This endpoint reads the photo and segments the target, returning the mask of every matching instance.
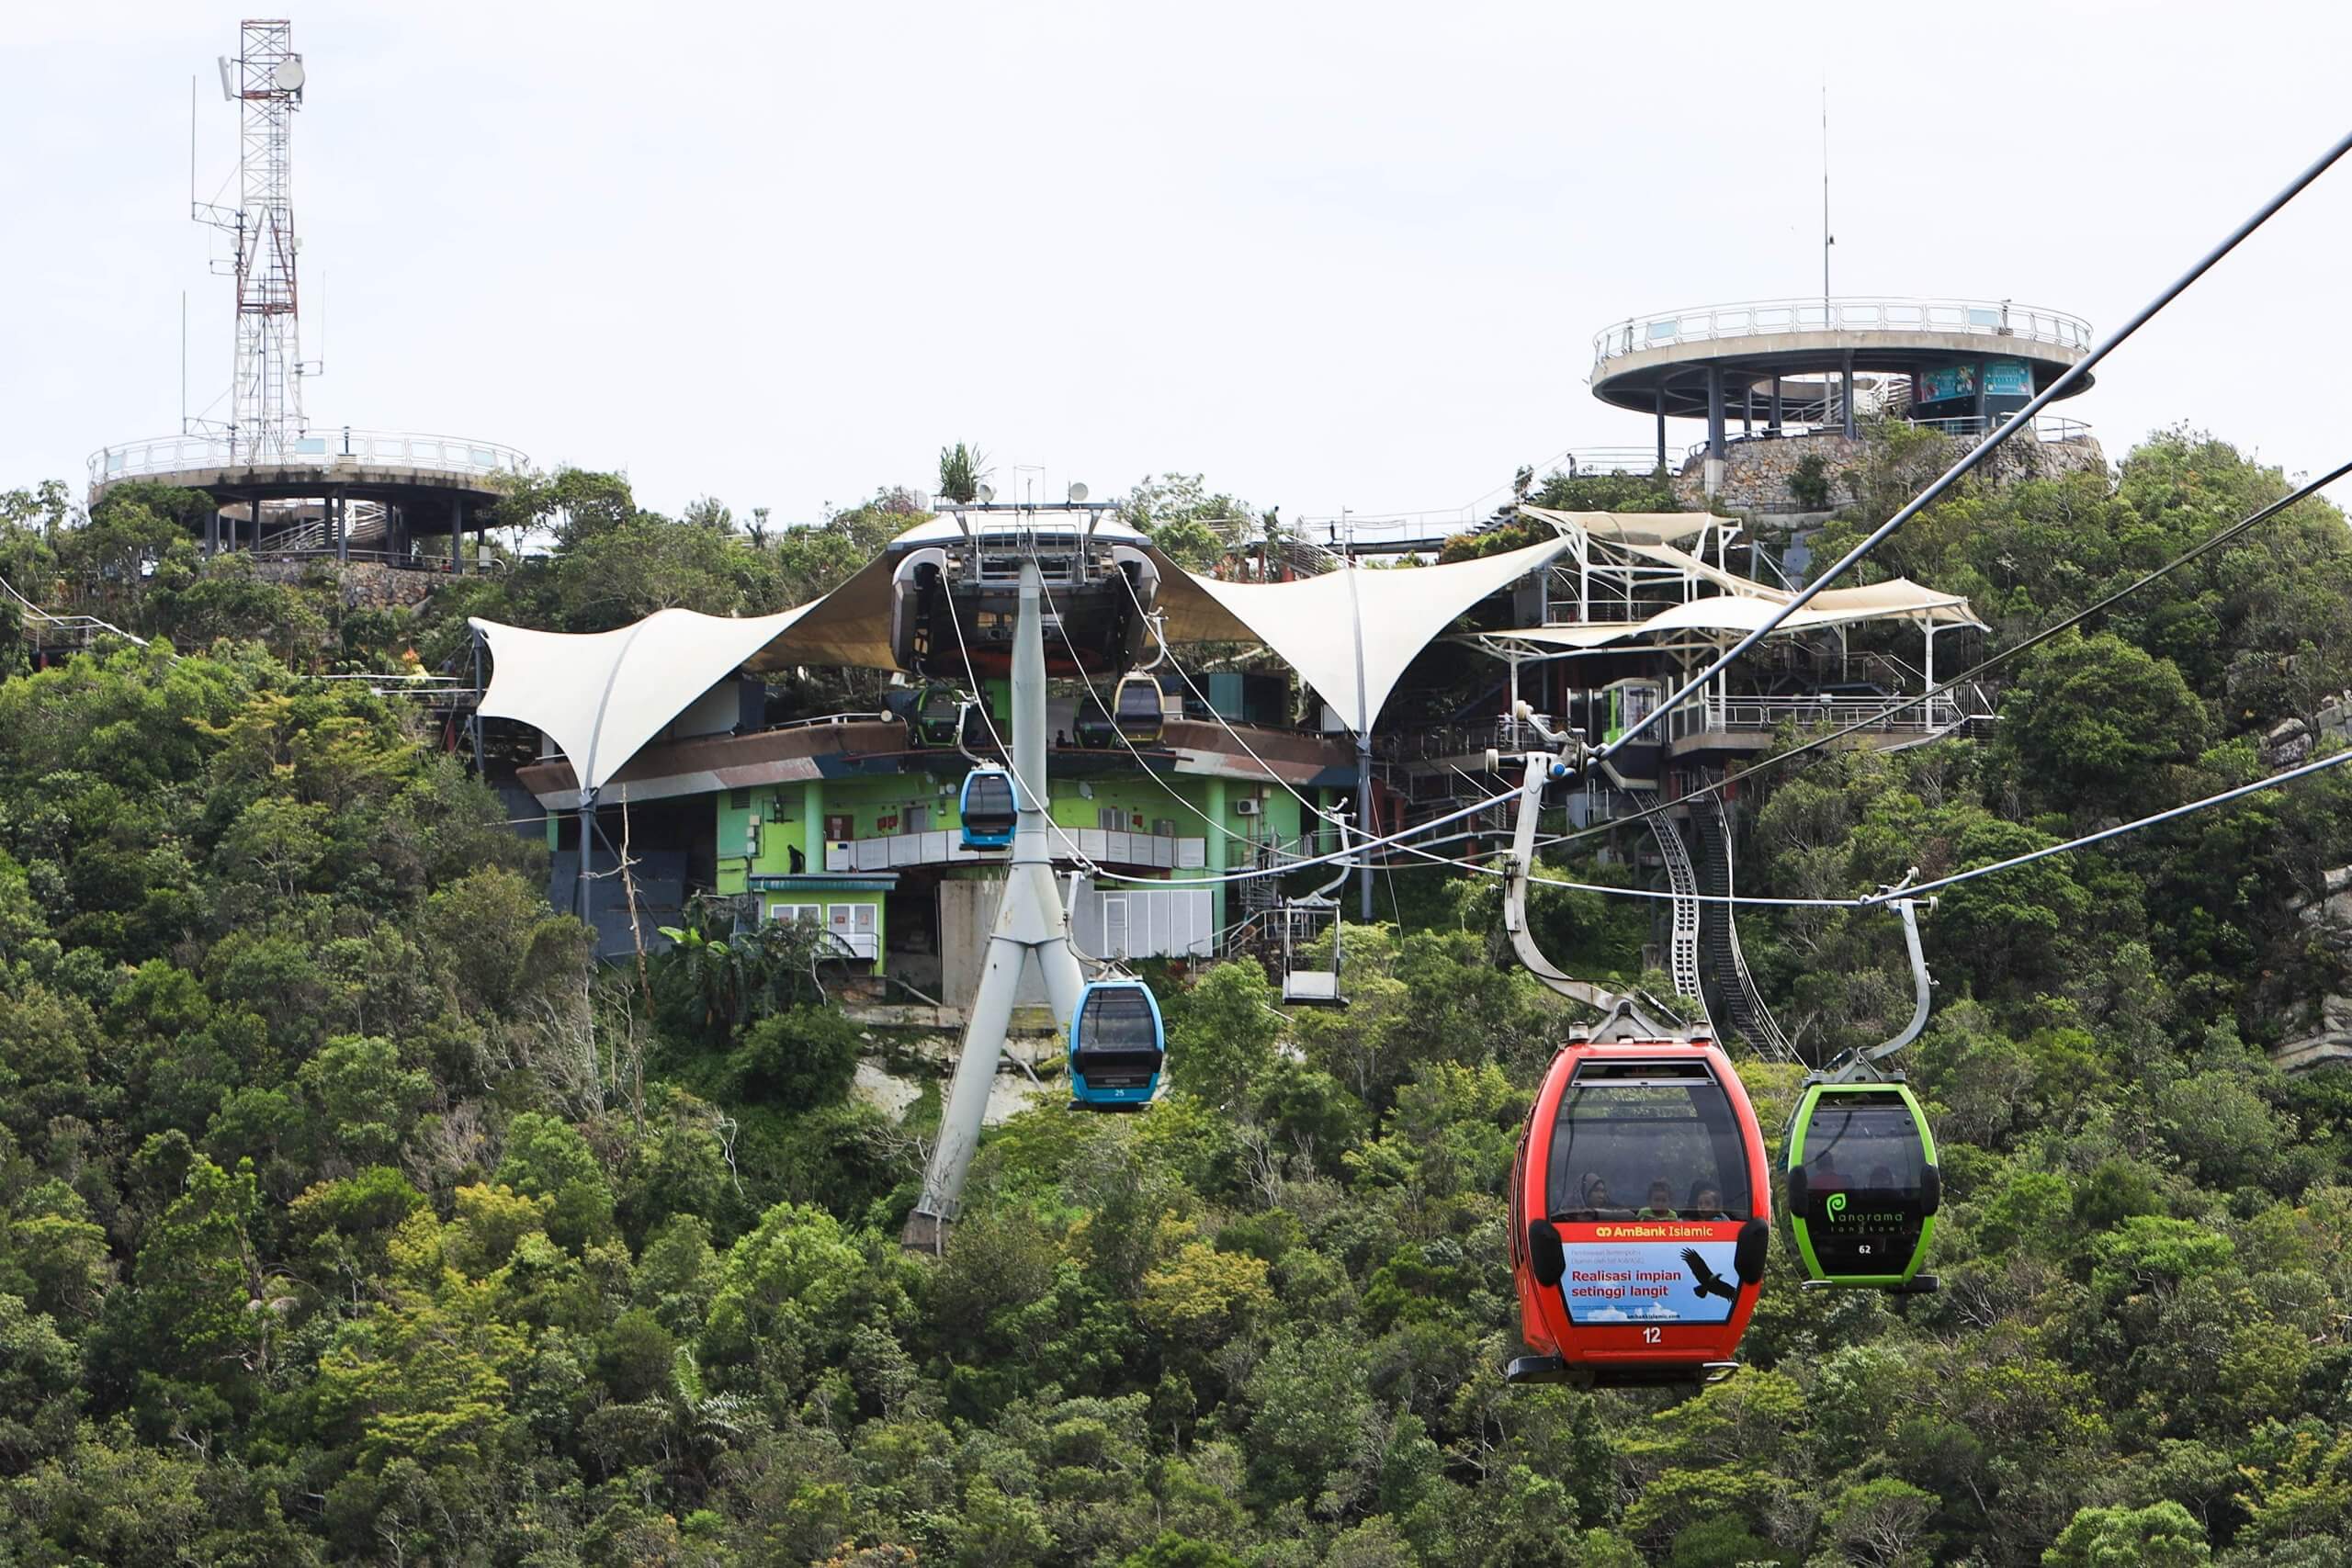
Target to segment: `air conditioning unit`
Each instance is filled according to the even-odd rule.
[[[1255,797],[1246,797],[1234,802],[1234,809],[1237,815],[1247,818],[1260,816],[1262,812],[1262,801]]]

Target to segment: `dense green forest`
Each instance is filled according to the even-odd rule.
[[[2352,786],[2324,777],[1950,894],[1926,925],[1938,1010],[1906,1065],[1939,1126],[1947,1195],[1927,1298],[1801,1292],[1782,1240],[1736,1377],[1693,1398],[1502,1385],[1517,1340],[1502,1190],[1521,1116],[1568,1018],[1502,954],[1491,881],[1398,871],[1391,926],[1350,935],[1351,1007],[1283,1022],[1262,973],[1237,963],[1166,984],[1173,1092],[1138,1118],[1031,1111],[991,1134],[944,1260],[899,1251],[936,1102],[898,1123],[849,1094],[863,1040],[763,942],[689,944],[639,973],[591,966],[585,929],[546,905],[544,855],[402,700],[322,676],[449,658],[468,614],[594,630],[665,605],[762,612],[822,592],[910,519],[896,491],[808,528],[643,511],[614,477],[565,473],[525,487],[500,521],[559,553],[447,585],[418,611],[345,609],[330,575],[283,583],[193,549],[187,496],[125,486],[84,518],[56,485],[0,496],[0,575],[50,609],[95,613],[141,635],[31,673],[8,626],[0,686],[0,1562],[31,1564],[1110,1564],[1167,1568],[1443,1564],[2352,1564],[2352,1089],[2340,1069],[2282,1077],[2267,1055],[2352,987],[2324,901],[2352,856]],[[1821,753],[1743,785],[1744,892],[1844,896],[1995,859],[2262,775],[2261,737],[2352,685],[2352,537],[2333,508],[2310,502],[2008,667],[1996,734],[1882,757]],[[2116,474],[1970,489],[1925,515],[1884,552],[1883,568],[1971,595],[2000,649],[2283,493],[2281,477],[2201,434],[2168,432],[2137,448]],[[1815,1051],[1874,1036],[1908,1003],[1897,931],[1884,914],[1807,910],[1747,922],[1751,953],[1787,1024]],[[1648,913],[1561,891],[1537,910],[1550,950],[1598,969],[1634,963]],[[1892,510],[1935,450],[1889,437],[1827,546]],[[1139,520],[1184,531],[1236,504],[1169,475]],[[1753,1062],[1742,1071],[1776,1138],[1800,1073]]]

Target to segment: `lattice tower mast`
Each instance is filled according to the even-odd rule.
[[[291,197],[290,122],[302,99],[305,68],[291,45],[291,23],[286,19],[247,19],[242,22],[239,55],[220,62],[224,94],[240,104],[239,207],[233,210],[196,203],[193,216],[232,235],[235,245],[236,343],[228,435],[236,458],[277,462],[289,457],[305,425],[301,403],[297,249]]]

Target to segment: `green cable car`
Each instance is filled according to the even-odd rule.
[[[1824,1286],[1866,1288],[1909,1293],[1934,1290],[1934,1279],[1921,1273],[1939,1202],[1940,1186],[1932,1132],[1916,1095],[1902,1081],[1817,1082],[1807,1085],[1790,1128],[1786,1151],[1788,1210],[1799,1257],[1810,1280]]]
[[[1940,1182],[1933,1136],[1923,1108],[1898,1074],[1883,1074],[1878,1064],[1918,1037],[1929,1012],[1931,983],[1922,953],[1913,901],[1899,898],[1892,904],[1901,918],[1915,982],[1915,1010],[1905,1028],[1883,1044],[1854,1053],[1807,1078],[1789,1126],[1784,1147],[1787,1213],[1808,1287],[1875,1289],[1903,1295],[1934,1292],[1936,1278],[1921,1273],[1940,1199]]]
[[[956,746],[965,720],[965,702],[959,691],[944,685],[929,685],[922,688],[911,706],[910,725],[916,745],[927,748],[944,748]]]

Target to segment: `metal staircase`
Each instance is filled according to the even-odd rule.
[[[328,517],[309,518],[267,537],[263,548],[266,553],[316,553],[334,548],[334,540]],[[388,511],[382,503],[369,501],[355,501],[348,503],[346,547],[375,550],[383,547],[388,534]]]
[[[1727,901],[1702,904],[1699,951],[1710,1016],[1729,1025],[1729,1030],[1765,1057],[1795,1061],[1794,1050],[1770,1013],[1747,964],[1737,932],[1736,907]],[[1690,812],[1699,850],[1701,892],[1725,900],[1735,894],[1735,852],[1729,811],[1719,790],[1692,802]]]
[[[1237,897],[1241,913],[1245,918],[1263,914],[1277,908],[1282,902],[1281,888],[1272,867],[1265,867],[1262,859],[1260,863],[1266,874],[1240,879],[1236,885]]]
[[[1672,921],[1669,946],[1669,967],[1676,992],[1705,1002],[1700,960],[1701,909],[1699,883],[1680,832],[1663,813],[1649,818],[1665,863],[1673,897]]]

